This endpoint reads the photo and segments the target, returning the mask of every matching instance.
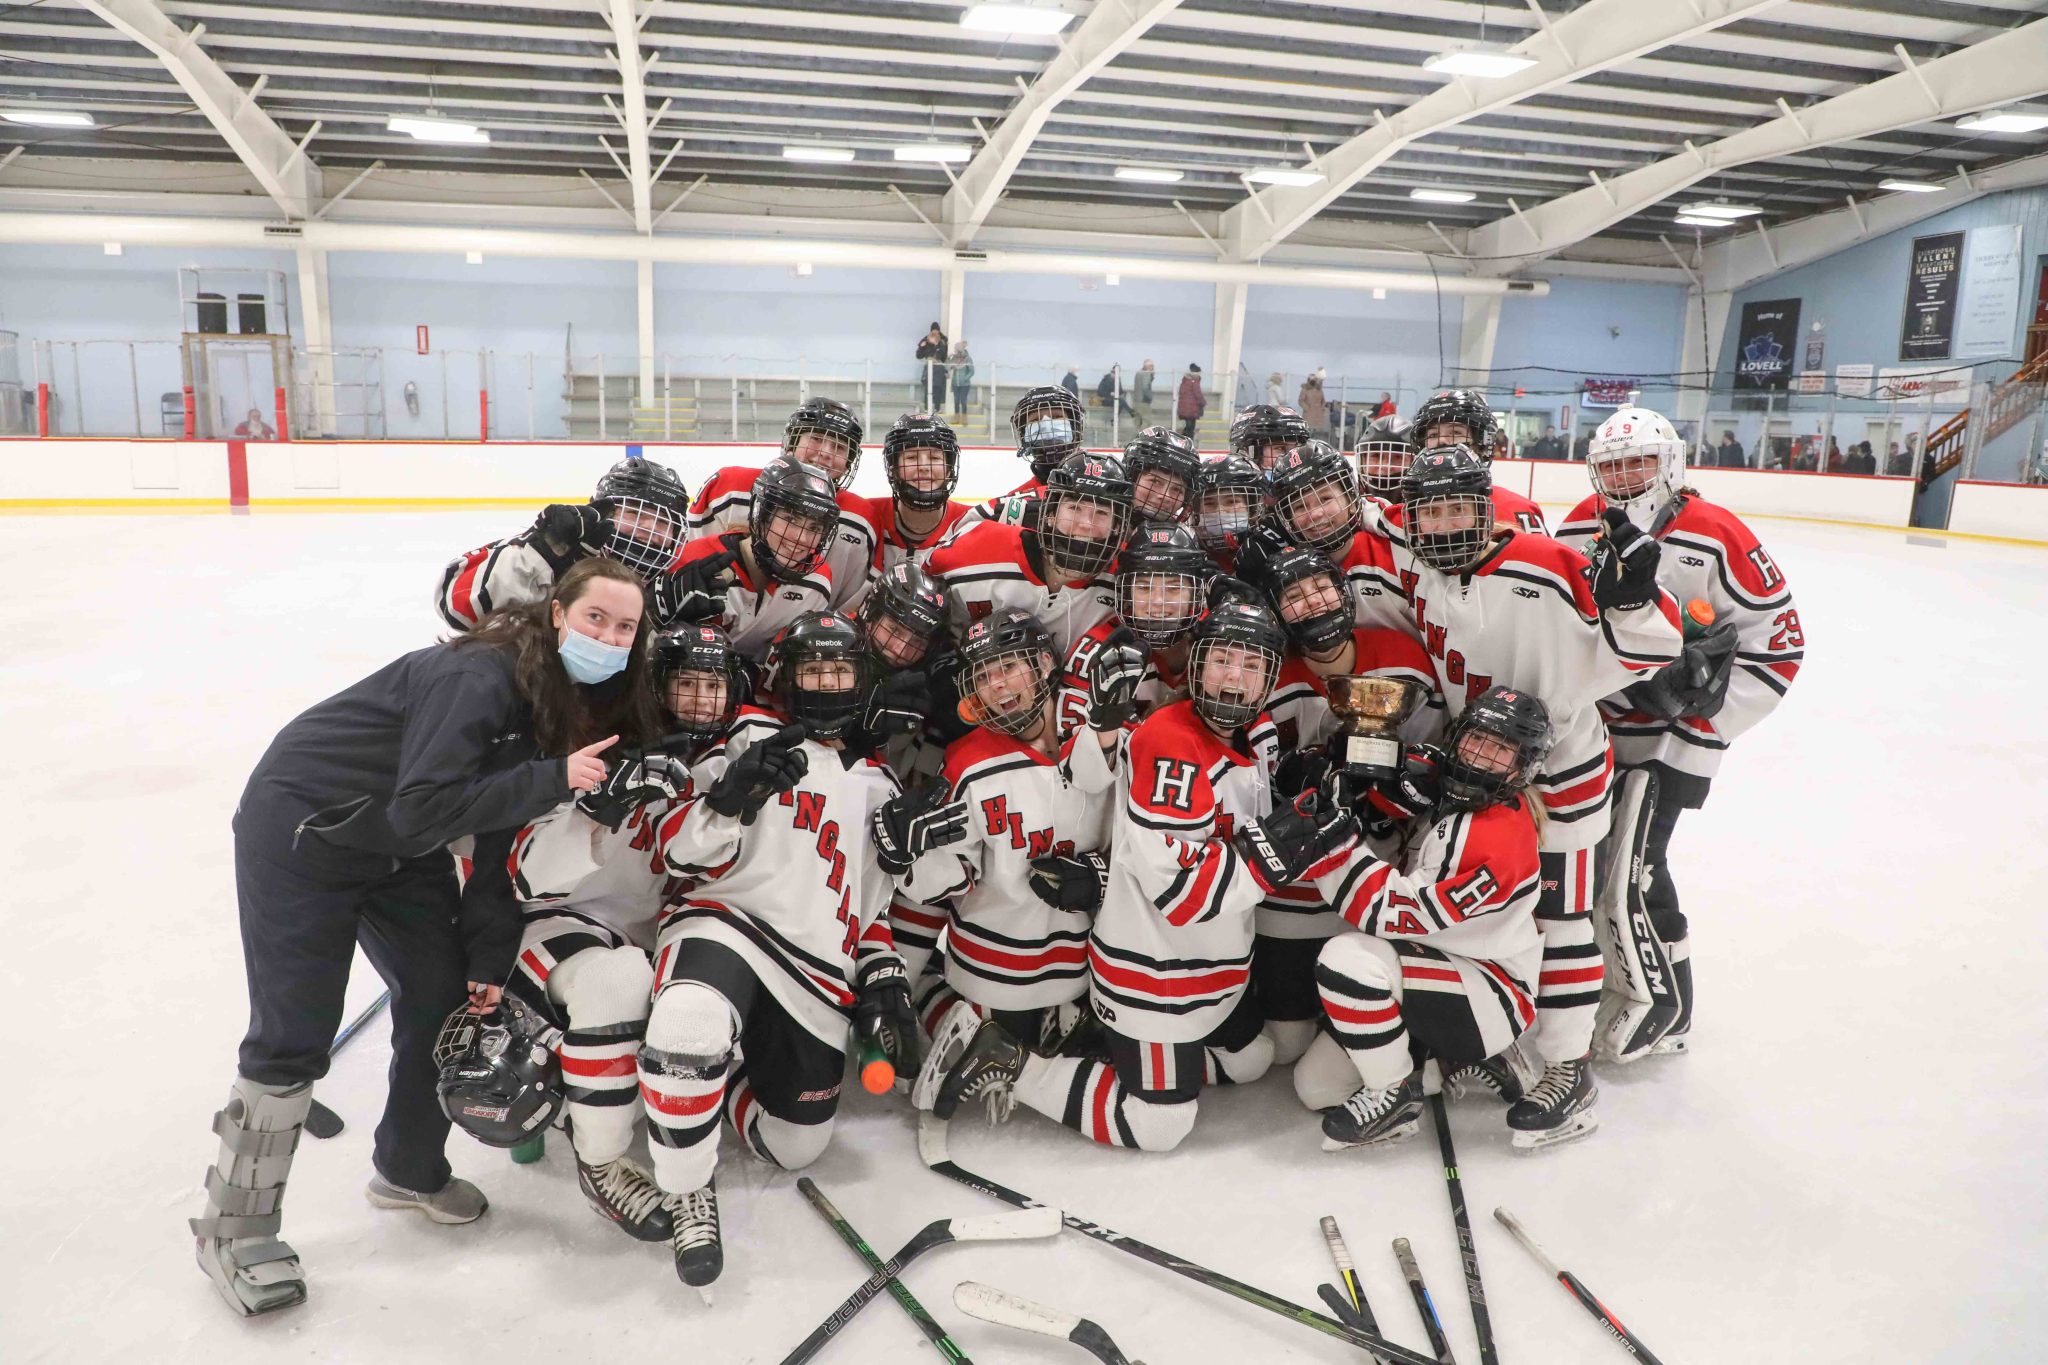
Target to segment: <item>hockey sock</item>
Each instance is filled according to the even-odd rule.
[[[626,1154],[641,1110],[636,1060],[648,1013],[653,969],[640,949],[628,946],[613,949],[591,948],[570,956],[551,972],[546,987],[551,998],[567,1010],[569,1025],[558,1050],[576,1151],[586,1164],[604,1165]]]
[[[1384,1088],[1398,1083],[1413,1070],[1405,1024],[1401,1012],[1401,964],[1390,945],[1364,934],[1347,934],[1331,939],[1318,956],[1315,974],[1319,995],[1330,1024],[1330,1034],[1349,1057],[1366,1085]]]
[[[897,950],[903,961],[908,978],[914,982],[925,972],[933,957],[940,934],[947,924],[947,913],[941,909],[896,899],[891,902],[888,912],[888,922]]]
[[[1104,1145],[1156,1151],[1172,1151],[1192,1129],[1198,1105],[1193,1100],[1170,1104],[1152,1103],[1126,1093],[1110,1063],[1096,1059],[1027,1057],[1014,1091],[1018,1102]]]
[[[952,1006],[965,1000],[939,975],[935,973],[919,979],[914,996],[919,1022],[928,1041],[935,1035],[941,1020]],[[985,1019],[988,1011],[967,1001],[978,1017]]]
[[[687,1193],[703,1187],[716,1168],[718,1127],[736,1033],[731,1007],[718,992],[692,981],[669,986],[655,1002],[638,1059],[642,1098],[649,1122],[650,1149],[657,1183],[667,1193]]]
[[[795,1170],[809,1165],[822,1154],[829,1142],[833,1127],[832,1121],[808,1125],[796,1124],[770,1114],[760,1105],[742,1065],[729,1080],[724,1101],[725,1116],[742,1142],[752,1154],[784,1169]]]
[[[1536,1048],[1546,1061],[1562,1061],[1583,1056],[1590,1049],[1605,973],[1592,915],[1581,913],[1565,918],[1537,920],[1543,936],[1543,955],[1537,1004]]]
[[[1204,1049],[1205,1084],[1248,1084],[1262,1078],[1274,1061],[1275,1047],[1273,1038],[1262,1032],[1241,1048],[1227,1049],[1211,1046]]]

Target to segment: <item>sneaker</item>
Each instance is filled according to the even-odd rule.
[[[398,1186],[376,1174],[368,1184],[366,1194],[370,1203],[378,1207],[392,1209],[416,1209],[439,1224],[468,1224],[480,1218],[489,1208],[487,1199],[476,1186],[465,1180],[453,1177],[439,1190],[431,1192],[415,1191]]]
[[[963,1102],[978,1099],[984,1103],[991,1126],[1006,1121],[1014,1107],[1014,1087],[1028,1057],[1025,1048],[992,1019],[979,1027],[956,1064],[947,1072],[934,1098],[932,1111],[938,1119],[949,1120]]]
[[[723,1258],[718,1209],[714,1181],[689,1194],[668,1197],[665,1202],[673,1227],[671,1242],[676,1270],[683,1283],[697,1290],[707,1305],[712,1303],[712,1285],[722,1273]]]
[[[1324,1149],[1332,1151],[1361,1146],[1391,1144],[1413,1136],[1418,1131],[1422,1100],[1420,1073],[1412,1073],[1394,1085],[1384,1087],[1364,1086],[1342,1105],[1323,1112]]]
[[[644,1242],[669,1242],[673,1237],[673,1224],[662,1194],[646,1172],[623,1157],[601,1165],[591,1165],[577,1159],[579,1185],[592,1208],[621,1228],[627,1235]]]
[[[1546,1065],[1542,1078],[1524,1099],[1510,1108],[1506,1122],[1513,1132],[1512,1143],[1517,1150],[1530,1151],[1574,1141],[1589,1135],[1599,1126],[1594,1107],[1598,1092],[1590,1071],[1590,1056]]]

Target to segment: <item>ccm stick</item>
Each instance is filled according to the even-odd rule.
[[[316,1099],[311,1104],[305,1123],[306,1131],[315,1138],[326,1139],[339,1135],[344,1129],[344,1122],[338,1113]],[[334,1057],[367,1023],[388,1006],[391,994],[387,988],[339,1032],[330,1046],[330,1057]]]
[[[1464,1196],[1444,1098],[1441,1091],[1428,1097],[1438,1138],[1452,1214],[1461,1254],[1464,1275],[1479,1352],[1481,1365],[1498,1365],[1489,1312],[1480,1272],[1475,1243]]]
[[[1116,1248],[1145,1261],[1359,1347],[1389,1365],[1437,1365],[1431,1359],[1397,1345],[1372,1332],[1344,1323],[1085,1219],[1064,1214],[1064,1225],[1090,1238]],[[919,1115],[918,1143],[921,1156],[931,1170],[1021,1209],[1044,1207],[1025,1195],[958,1166],[950,1159],[947,1143],[947,1123],[926,1112]]]
[[[1574,1274],[1559,1267],[1535,1242],[1514,1216],[1503,1208],[1496,1207],[1493,1215],[1530,1253],[1551,1277],[1555,1279],[1591,1314],[1602,1323],[1613,1337],[1636,1359],[1648,1365],[1662,1365],[1658,1360],[1591,1292]]]
[[[1092,1321],[1056,1310],[987,1285],[969,1281],[956,1285],[954,1303],[962,1312],[981,1320],[1073,1342],[1089,1352],[1104,1365],[1144,1365],[1129,1360],[1102,1327]]]
[[[798,1187],[828,1221],[877,1271],[861,1285],[781,1363],[791,1365],[812,1359],[830,1339],[844,1329],[866,1304],[887,1290],[903,1302],[915,1321],[921,1313],[920,1329],[929,1316],[908,1292],[895,1277],[910,1263],[931,1249],[957,1242],[1006,1241],[1055,1236],[1061,1227],[1058,1210],[1035,1208],[1022,1212],[937,1220],[927,1225],[885,1263],[875,1262],[868,1247],[806,1177],[801,1179]],[[954,1346],[948,1360],[965,1360]]]

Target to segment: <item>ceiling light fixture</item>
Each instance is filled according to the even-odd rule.
[[[1979,133],[2026,133],[2048,128],[2048,114],[2016,106],[2003,109],[1984,111],[1959,119],[1954,126],[1960,131]]]
[[[1678,225],[1712,228],[1725,228],[1733,226],[1736,220],[1724,218],[1706,217],[1681,213],[1674,220]]]
[[[963,11],[959,22],[965,28],[983,31],[1027,35],[1052,35],[1062,31],[1073,21],[1074,15],[1063,10],[1027,4],[1009,3],[976,3]]]
[[[836,163],[852,162],[856,157],[853,149],[802,144],[789,144],[782,148],[783,159],[801,162]]]
[[[1500,78],[1520,72],[1536,64],[1536,59],[1494,44],[1481,44],[1454,47],[1427,57],[1423,63],[1425,69],[1438,74],[1486,79]]]
[[[430,112],[425,116],[393,115],[387,119],[387,130],[406,134],[419,141],[448,144],[484,145],[490,142],[490,134],[476,125],[440,117]]]
[[[32,126],[56,128],[84,128],[97,126],[93,115],[83,111],[32,109],[9,109],[0,112],[0,116],[13,123]]]
[[[1760,214],[1763,210],[1759,206],[1718,201],[1707,203],[1696,203],[1685,206],[1679,210],[1680,214],[1726,221],[1731,221]]]
[[[1289,167],[1263,167],[1246,173],[1245,179],[1253,183],[1295,187],[1305,187],[1320,183],[1327,177],[1319,171]]]
[[[1940,193],[1945,188],[1942,184],[1893,178],[1880,181],[1880,188],[1888,191],[1908,193]]]
[[[972,149],[966,145],[931,142],[898,146],[893,149],[894,160],[901,162],[946,163],[967,161],[971,158]]]
[[[1459,204],[1471,202],[1477,197],[1473,192],[1453,189],[1420,187],[1411,189],[1408,194],[1411,200],[1430,203]]]
[[[1114,178],[1125,181],[1166,184],[1178,182],[1184,178],[1185,172],[1177,168],[1128,165],[1118,165],[1114,171]]]

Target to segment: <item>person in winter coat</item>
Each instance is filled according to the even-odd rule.
[[[1154,360],[1146,359],[1133,379],[1132,400],[1141,423],[1150,425],[1150,408],[1154,400],[1156,377],[1156,366]]]
[[[916,346],[915,355],[918,365],[913,384],[913,407],[919,411],[933,411],[945,389],[945,367],[948,354],[948,339],[936,320]]]
[[[1329,409],[1323,386],[1323,371],[1320,369],[1306,378],[1299,391],[1297,407],[1312,434],[1320,439],[1329,436]]]
[[[953,413],[956,421],[963,420],[966,415],[974,370],[974,362],[964,339],[954,344],[948,361],[953,399]]]
[[[1192,363],[1179,383],[1176,402],[1176,418],[1180,421],[1182,434],[1191,439],[1195,437],[1197,424],[1206,410],[1206,398],[1202,389],[1200,365]]]

